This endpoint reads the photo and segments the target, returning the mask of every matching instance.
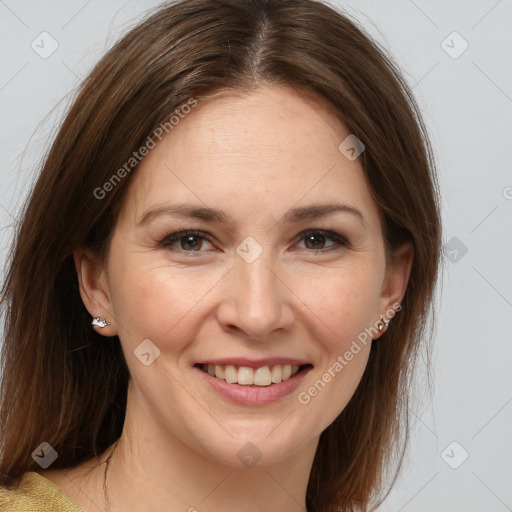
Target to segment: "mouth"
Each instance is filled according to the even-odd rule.
[[[263,365],[259,366],[251,365],[220,364],[198,363],[193,365],[214,378],[229,384],[237,384],[243,386],[266,387],[272,386],[287,381],[302,372],[309,371],[313,366],[310,364],[283,364]]]
[[[313,369],[313,365],[303,361],[286,358],[274,358],[255,361],[250,359],[243,358],[202,361],[194,364],[194,371],[204,378],[200,379],[206,386],[207,393],[212,391],[218,396],[239,406],[253,407],[266,406],[291,396],[309,372]]]

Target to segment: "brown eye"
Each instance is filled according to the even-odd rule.
[[[180,244],[182,249],[187,250],[198,250],[201,248],[202,244],[201,238],[195,235],[187,235],[185,236],[180,238],[181,244]]]
[[[326,237],[322,235],[314,234],[310,234],[312,235],[307,235],[305,238],[305,243],[307,247],[307,248],[314,249],[321,249],[326,242]]]
[[[334,232],[321,230],[313,230],[315,231],[309,231],[301,234],[296,238],[300,241],[304,240],[305,248],[315,252],[326,252],[332,249],[337,249],[341,247],[349,245],[345,239],[340,235]],[[331,241],[328,246],[325,244]]]
[[[182,232],[173,233],[166,237],[161,243],[162,247],[168,247],[179,252],[181,250],[188,253],[199,252],[205,252],[202,250],[204,241],[208,243],[208,238],[204,233],[193,231],[180,231]],[[175,245],[179,241],[179,246]]]

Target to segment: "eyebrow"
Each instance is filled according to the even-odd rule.
[[[182,203],[180,204],[169,204],[153,207],[149,209],[141,215],[137,221],[137,226],[141,226],[149,223],[155,219],[164,216],[176,216],[200,219],[209,222],[217,222],[231,228],[233,227],[228,217],[223,211],[216,209],[188,203]],[[366,225],[365,219],[361,211],[351,205],[339,203],[332,203],[328,204],[315,204],[303,207],[294,208],[288,211],[283,217],[284,224],[293,224],[322,217],[336,213],[342,213],[349,214],[355,217],[364,225]]]

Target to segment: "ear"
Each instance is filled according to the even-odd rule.
[[[389,312],[397,311],[397,307],[402,301],[406,291],[412,267],[414,256],[414,249],[411,242],[406,242],[393,251],[387,264],[378,307],[379,316],[374,325],[379,325],[379,322],[382,317],[391,320]],[[386,331],[385,327],[374,339],[378,338]]]
[[[108,284],[106,277],[104,266],[93,253],[93,252],[84,248],[74,250],[73,255],[74,261],[79,283],[80,295],[85,306],[93,318],[98,317],[102,320],[106,320],[111,324],[102,328],[93,326],[96,331],[105,336],[113,336],[117,335],[117,330],[115,322]]]

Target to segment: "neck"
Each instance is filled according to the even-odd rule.
[[[317,444],[318,438],[305,444],[286,460],[270,466],[257,464],[252,467],[233,467],[188,446],[151,417],[148,409],[142,410],[133,400],[133,387],[129,386],[127,412],[122,434],[115,453],[110,462],[108,473],[108,498],[110,512],[126,510],[181,510],[189,512],[217,511],[228,512],[259,512],[266,509],[284,512],[306,512],[305,499],[308,480]]]

